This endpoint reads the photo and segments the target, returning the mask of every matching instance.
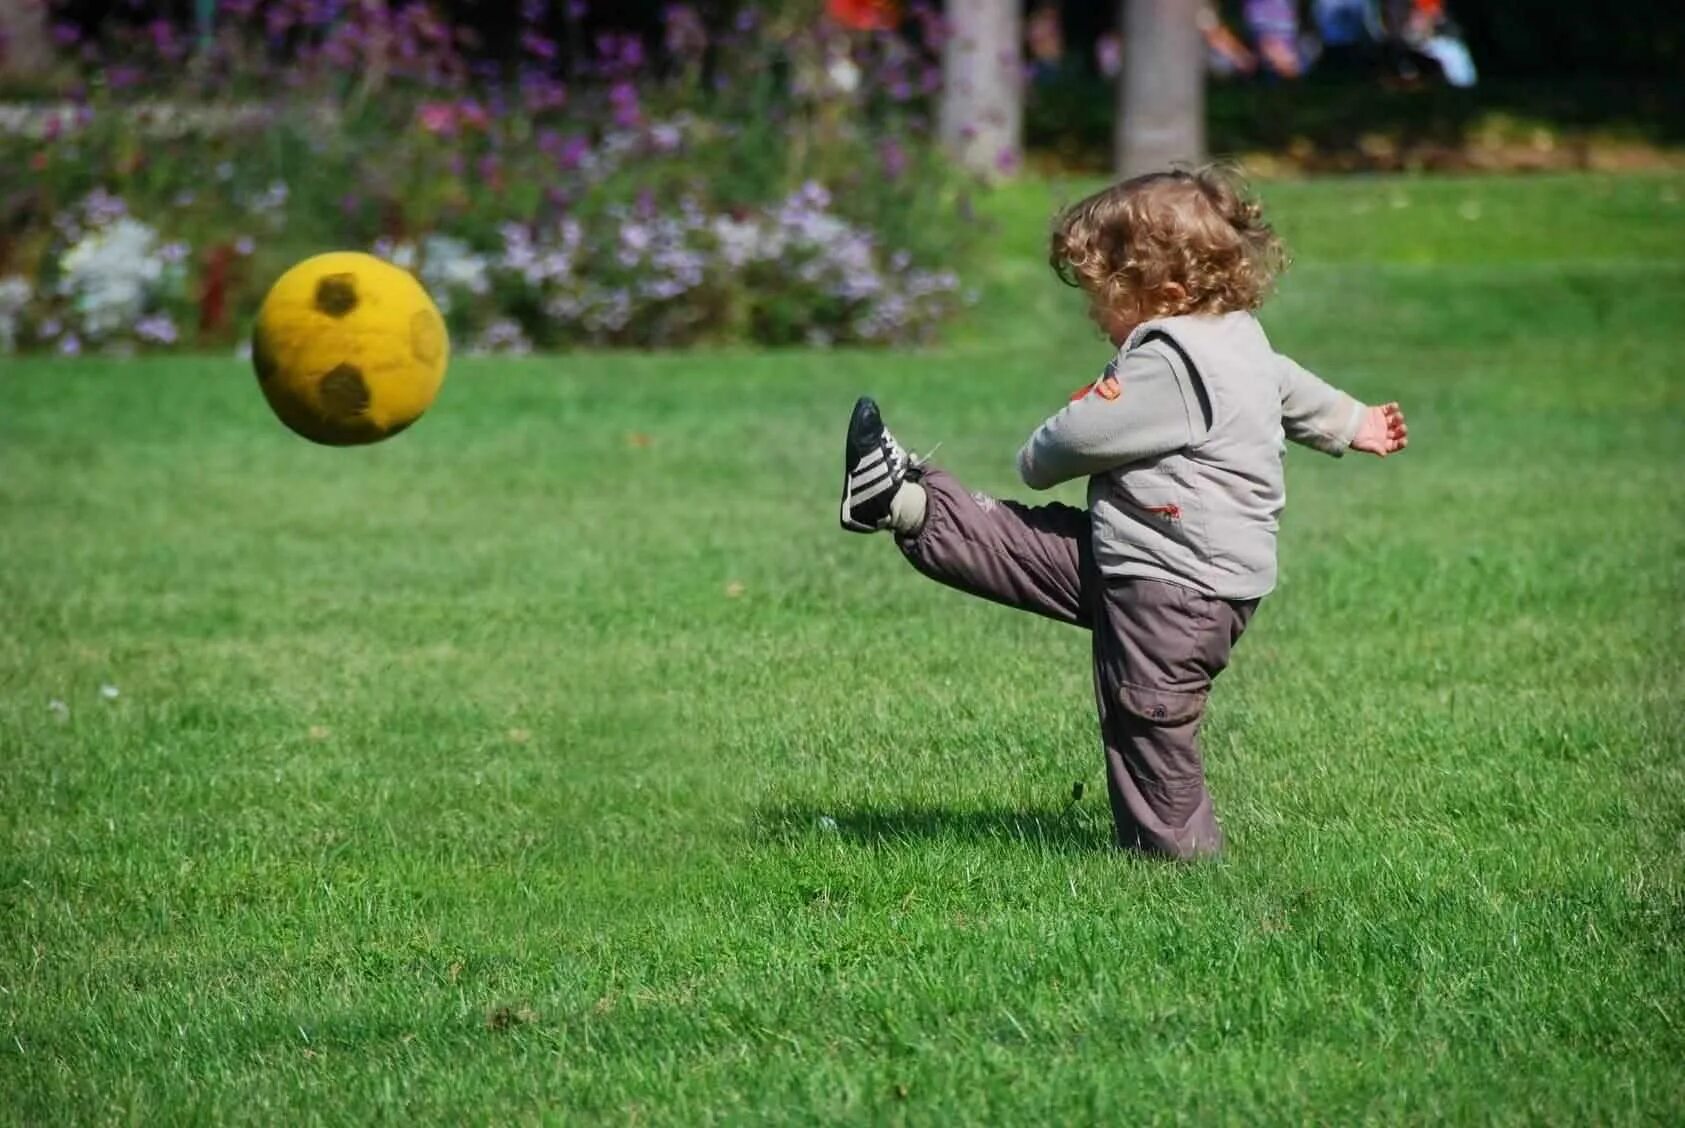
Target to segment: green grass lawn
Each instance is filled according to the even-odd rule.
[[[1016,444],[1106,357],[1036,258],[1039,226],[1060,189],[1034,184],[992,202],[1002,258],[975,323],[929,354],[748,353],[459,362],[430,417],[389,445],[317,449],[282,431],[234,359],[0,362],[0,1118],[38,1122],[553,1120],[588,1122],[1673,1121],[1685,1118],[1685,658],[1685,178],[1281,184],[1268,197],[1300,260],[1265,318],[1278,346],[1358,395],[1405,402],[1412,449],[1387,463],[1292,453],[1281,579],[1218,685],[1206,738],[1210,777],[1231,843],[1223,862],[1181,867],[1111,853],[1084,635],[942,590],[910,571],[887,541],[841,535],[834,516],[841,426],[856,393],[875,391],[898,431],[980,488],[1012,493]]]

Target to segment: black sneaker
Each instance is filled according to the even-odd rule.
[[[906,451],[883,424],[877,404],[869,397],[861,397],[853,408],[845,444],[845,471],[840,510],[840,521],[843,528],[852,532],[869,533],[889,527],[892,500],[906,478],[911,464]]]

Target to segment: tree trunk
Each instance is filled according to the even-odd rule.
[[[1174,162],[1199,162],[1205,156],[1205,111],[1204,107],[1205,51],[1197,20],[1200,0],[1123,0],[1123,65],[1119,83],[1115,154],[1118,173],[1125,177],[1167,168]]]
[[[52,61],[52,50],[48,27],[47,0],[0,0],[0,79],[15,79],[38,75],[48,70]]]
[[[943,86],[940,111],[940,134],[945,145],[967,169],[986,175],[1006,175],[1018,171],[1022,158],[1023,102],[1023,72],[1020,0],[949,0],[946,13],[947,35],[943,50]]]

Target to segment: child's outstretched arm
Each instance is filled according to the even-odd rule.
[[[1278,355],[1283,427],[1288,439],[1338,457],[1350,448],[1383,456],[1403,450],[1408,440],[1404,417],[1396,402],[1372,408],[1331,386],[1289,358]]]
[[[1383,457],[1401,451],[1407,446],[1408,430],[1402,410],[1395,401],[1384,405],[1367,407],[1357,433],[1351,443],[1351,448]]]
[[[1085,477],[1183,448],[1195,442],[1206,426],[1197,397],[1179,363],[1172,360],[1165,345],[1152,343],[1133,350],[1110,365],[1104,375],[1038,428],[1019,452],[1018,463],[1022,479],[1031,489],[1046,489],[1076,478]]]

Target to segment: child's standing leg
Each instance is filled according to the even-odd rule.
[[[903,555],[919,572],[957,590],[1092,630],[1096,696],[1107,763],[1108,787],[1118,846],[1186,858],[1217,852],[1223,842],[1205,785],[1197,738],[1207,692],[1255,605],[1210,599],[1182,587],[1152,580],[1105,580],[1093,564],[1088,512],[1061,504],[1031,507],[970,492],[942,470],[908,473],[906,454],[882,425],[875,404],[862,399],[851,421],[845,465],[843,525],[854,530],[892,529]]]
[[[1119,845],[1185,858],[1219,853],[1224,840],[1206,787],[1198,736],[1212,680],[1225,668],[1232,648],[1255,610],[1257,601],[1234,602],[1208,597],[1181,586],[1154,580],[1112,580],[1104,585],[1095,620],[1093,645],[1096,697],[1106,755],[1109,793]]]

